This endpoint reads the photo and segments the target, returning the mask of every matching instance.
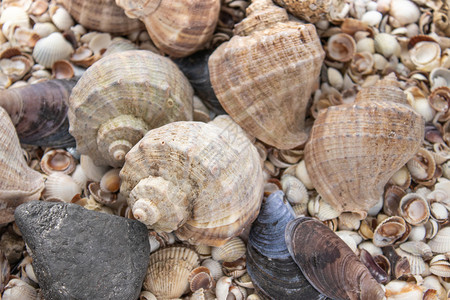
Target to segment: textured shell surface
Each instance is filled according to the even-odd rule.
[[[300,217],[288,223],[285,234],[286,242],[289,252],[294,260],[310,283],[320,292],[333,299],[384,299],[384,292],[381,285],[374,279],[366,267],[343,241],[325,225],[318,220],[307,217]]]
[[[316,22],[327,15],[330,11],[332,6],[332,0],[300,0],[302,1],[294,0],[274,0],[274,2],[283,7],[288,11],[294,15],[309,22]]]
[[[131,50],[112,54],[95,63],[84,73],[74,88],[69,100],[69,109],[70,133],[75,137],[79,153],[89,155],[97,165],[110,165],[114,167],[120,167],[124,161],[124,156],[145,134],[149,130],[171,122],[186,120],[192,120],[193,108],[192,109],[193,90],[186,78],[172,61],[166,58],[148,51]]]
[[[179,0],[173,1],[151,0],[148,1],[144,0],[135,1],[125,0],[115,0],[120,7],[124,8],[127,15],[131,17],[137,17],[143,21],[152,40],[158,48],[167,54],[173,57],[182,57],[187,56],[203,48],[205,44],[212,36],[218,20],[220,8],[220,0]]]
[[[220,116],[208,124],[197,122],[175,122],[150,131],[146,135],[126,156],[126,161],[120,175],[122,179],[121,192],[127,199],[135,217],[156,230],[169,232],[175,230],[175,234],[180,238],[194,244],[207,244],[213,246],[219,246],[240,233],[256,218],[261,204],[263,189],[263,176],[259,156],[256,149],[250,142],[240,127],[227,116]],[[229,124],[225,129],[214,124]],[[225,118],[230,122],[219,121]]]
[[[312,128],[310,139],[305,148],[305,160],[308,173],[320,195],[338,211],[349,211],[359,213],[363,218],[370,208],[375,205],[382,196],[384,187],[391,176],[416,154],[423,140],[424,132],[424,121],[422,117],[406,105],[406,97],[398,85],[396,78],[390,75],[373,86],[363,89],[358,94],[355,103],[329,107],[326,111],[321,111]]]
[[[297,22],[289,21],[285,10],[274,5],[269,1],[254,1],[247,9],[248,17],[235,26],[235,36],[217,48],[210,57],[209,66],[211,82],[216,95],[226,112],[248,133],[266,143],[281,149],[289,149],[302,144],[306,141],[307,135],[304,131],[306,108],[314,84],[318,77],[325,53],[322,49],[315,27],[310,24],[302,25]]]
[[[115,0],[58,0],[67,10],[74,19],[86,28],[106,32],[122,34],[127,34],[142,29],[144,26],[139,20],[128,18],[122,8],[116,5]]]
[[[3,147],[0,147],[0,165],[1,169],[0,176],[0,224],[5,224],[14,220],[14,211],[16,207],[25,202],[39,199],[44,186],[43,176],[39,173],[29,168],[25,160],[19,140],[13,124],[5,109],[0,107],[0,143]]]

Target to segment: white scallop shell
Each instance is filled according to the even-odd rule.
[[[58,172],[56,172],[49,175],[45,183],[45,187],[43,195],[44,199],[49,200],[57,200],[66,202],[70,202],[76,194],[81,194],[81,189],[79,185],[75,182],[71,176]]]
[[[441,229],[440,229],[434,238],[428,242],[428,244],[431,248],[433,252],[438,253],[443,253],[450,252],[450,227],[446,227]]]
[[[220,279],[220,278],[224,276],[224,273],[223,273],[221,264],[217,261],[212,259],[205,259],[201,264],[201,266],[207,267],[209,269],[212,276],[216,281]]]
[[[61,33],[57,32],[53,32],[48,36],[39,40],[36,44],[33,51],[33,56],[38,63],[48,68],[51,68],[54,62],[60,60],[67,59],[73,53],[73,49],[70,43],[65,39]]]

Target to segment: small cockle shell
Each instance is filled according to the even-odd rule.
[[[74,22],[67,10],[65,8],[54,5],[55,6],[51,6],[49,10],[52,22],[59,30],[64,31],[69,30],[74,24]]]
[[[300,217],[288,223],[285,234],[286,242],[289,252],[308,280],[316,289],[328,297],[335,299],[384,299],[384,292],[381,285],[374,279],[366,267],[360,262],[358,258],[348,246],[326,226],[319,221],[308,217]]]
[[[70,131],[77,141],[77,150],[82,154],[87,154],[99,165],[110,165],[114,167],[118,167],[123,165],[126,154],[144,135],[149,130],[174,121],[191,120],[193,111],[192,105],[193,91],[187,80],[175,65],[168,59],[148,51],[132,50],[111,54],[91,66],[82,76],[74,88],[69,100],[69,111]]]
[[[127,155],[125,164],[120,173],[122,180],[120,191],[126,197],[135,217],[150,228],[168,232],[174,231],[179,238],[194,244],[204,244],[219,246],[240,233],[256,218],[262,198],[263,190],[263,176],[258,152],[248,139],[241,128],[227,116],[220,116],[208,124],[200,122],[175,122],[150,131]]]
[[[375,85],[361,90],[358,94],[354,104],[345,104],[331,107],[320,112],[312,129],[310,139],[305,148],[305,160],[308,173],[316,189],[322,197],[338,211],[349,211],[359,213],[364,218],[368,209],[377,204],[383,193],[384,187],[392,175],[406,163],[418,151],[424,137],[424,122],[423,118],[406,105],[406,97],[399,87],[395,75],[389,75]]]
[[[131,18],[138,18],[143,21],[152,40],[158,48],[167,54],[173,57],[182,57],[187,56],[201,49],[212,36],[217,23],[220,9],[220,0],[163,1],[159,0],[116,0],[116,3],[125,10],[126,15]],[[174,13],[177,17],[173,18]]]
[[[231,262],[235,261],[240,258],[245,254],[246,247],[244,242],[238,237],[234,237],[221,246],[219,247],[213,247],[211,253],[213,259],[217,261]]]
[[[199,258],[196,252],[184,246],[180,245],[161,249],[151,254],[146,276],[143,285],[143,289],[152,293],[159,299],[169,299],[181,297],[189,288],[189,283],[188,278],[192,270],[199,266]]]
[[[351,60],[356,51],[356,44],[352,36],[345,33],[339,33],[330,37],[327,43],[327,55],[332,59],[341,62],[346,62]]]
[[[43,176],[39,173],[29,168],[25,160],[16,131],[12,122],[6,111],[0,107],[0,143],[3,147],[0,147],[0,207],[0,224],[5,224],[14,220],[14,211],[17,206],[25,202],[39,199],[44,186]]]
[[[48,201],[55,201],[70,202],[77,194],[81,194],[81,187],[74,181],[72,177],[66,174],[58,172],[54,172],[47,177],[45,184],[45,189],[42,197]]]
[[[298,179],[294,176],[286,174],[282,176],[281,181],[282,187],[284,192],[285,192],[287,200],[292,204],[296,204],[307,203],[309,198],[307,190],[303,183]]]
[[[33,57],[35,58],[36,62],[48,68],[52,67],[53,63],[59,60],[66,59],[72,54],[74,50],[69,42],[65,39],[61,33],[57,32],[54,32],[46,37],[40,39],[36,44],[33,50]]]
[[[430,272],[435,275],[443,277],[450,277],[450,265],[449,258],[445,256],[447,255],[439,254],[441,255],[436,255],[430,262]]]
[[[144,25],[138,20],[128,18],[121,7],[117,6],[114,0],[58,0],[58,2],[62,4],[78,23],[89,29],[97,30],[107,32],[121,34],[128,34],[140,30]]]
[[[423,275],[426,270],[426,265],[423,258],[421,256],[412,254],[401,249],[396,249],[396,251],[400,256],[405,257],[407,258],[410,266],[410,274],[415,275]]]
[[[51,80],[34,84],[0,91],[0,106],[4,108],[9,114],[18,134],[21,143],[42,146],[69,147],[75,146],[75,141],[68,131],[69,123],[67,116],[68,107],[67,102],[72,89],[77,82],[74,80]]]
[[[409,193],[400,200],[398,213],[405,219],[405,221],[412,225],[417,225],[424,224],[428,219],[430,215],[430,209],[427,201],[424,197],[419,194],[415,193]]]
[[[392,0],[390,3],[390,7],[389,14],[402,26],[412,23],[414,23],[418,21],[421,14],[419,9],[416,4],[409,0]]]
[[[374,40],[375,50],[386,58],[388,58],[394,55],[398,57],[400,55],[401,49],[400,45],[397,40],[393,35],[386,33],[380,33],[375,36]]]
[[[77,165],[73,156],[68,152],[62,149],[54,149],[46,152],[43,156],[40,162],[41,170],[48,175],[55,172],[61,172],[65,174],[69,174],[73,172]]]
[[[443,253],[450,252],[450,227],[445,227],[441,229],[437,232],[437,233],[428,243],[428,244],[431,248],[433,252],[438,253]]]
[[[306,141],[307,135],[304,130],[306,109],[313,87],[318,77],[324,56],[324,52],[314,26],[310,24],[303,25],[293,21],[288,21],[288,16],[285,10],[274,5],[269,0],[253,0],[252,4],[247,9],[247,18],[235,26],[235,34],[229,42],[224,43],[216,49],[209,59],[209,68],[212,85],[217,97],[225,110],[246,132],[266,143],[280,149],[290,149],[302,144]],[[286,71],[291,75],[286,77]]]
[[[428,72],[440,66],[441,49],[438,43],[429,41],[422,41],[415,44],[413,48],[409,50],[409,54],[412,62],[415,66],[417,70]]]
[[[382,247],[386,246],[391,245],[398,240],[402,238],[407,231],[407,226],[405,221],[402,217],[394,216],[386,219],[377,226],[374,232],[373,243],[377,246]]]
[[[446,68],[435,68],[430,72],[429,79],[431,85],[431,89],[433,90],[437,88],[442,86],[450,88],[450,70]]]

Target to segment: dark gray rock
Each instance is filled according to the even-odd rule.
[[[137,221],[93,211],[87,210],[76,204],[33,201],[19,206],[15,212],[15,220],[31,253],[33,260],[33,267],[46,300],[66,299],[137,299],[145,276],[149,260],[150,250],[148,239],[148,232],[145,225]]]

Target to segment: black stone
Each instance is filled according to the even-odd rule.
[[[145,276],[149,260],[150,250],[147,229],[145,225],[137,221],[103,213],[88,210],[76,204],[33,201],[20,205],[15,212],[15,220],[31,253],[33,260],[33,267],[44,296],[46,300],[66,299],[137,299]]]

